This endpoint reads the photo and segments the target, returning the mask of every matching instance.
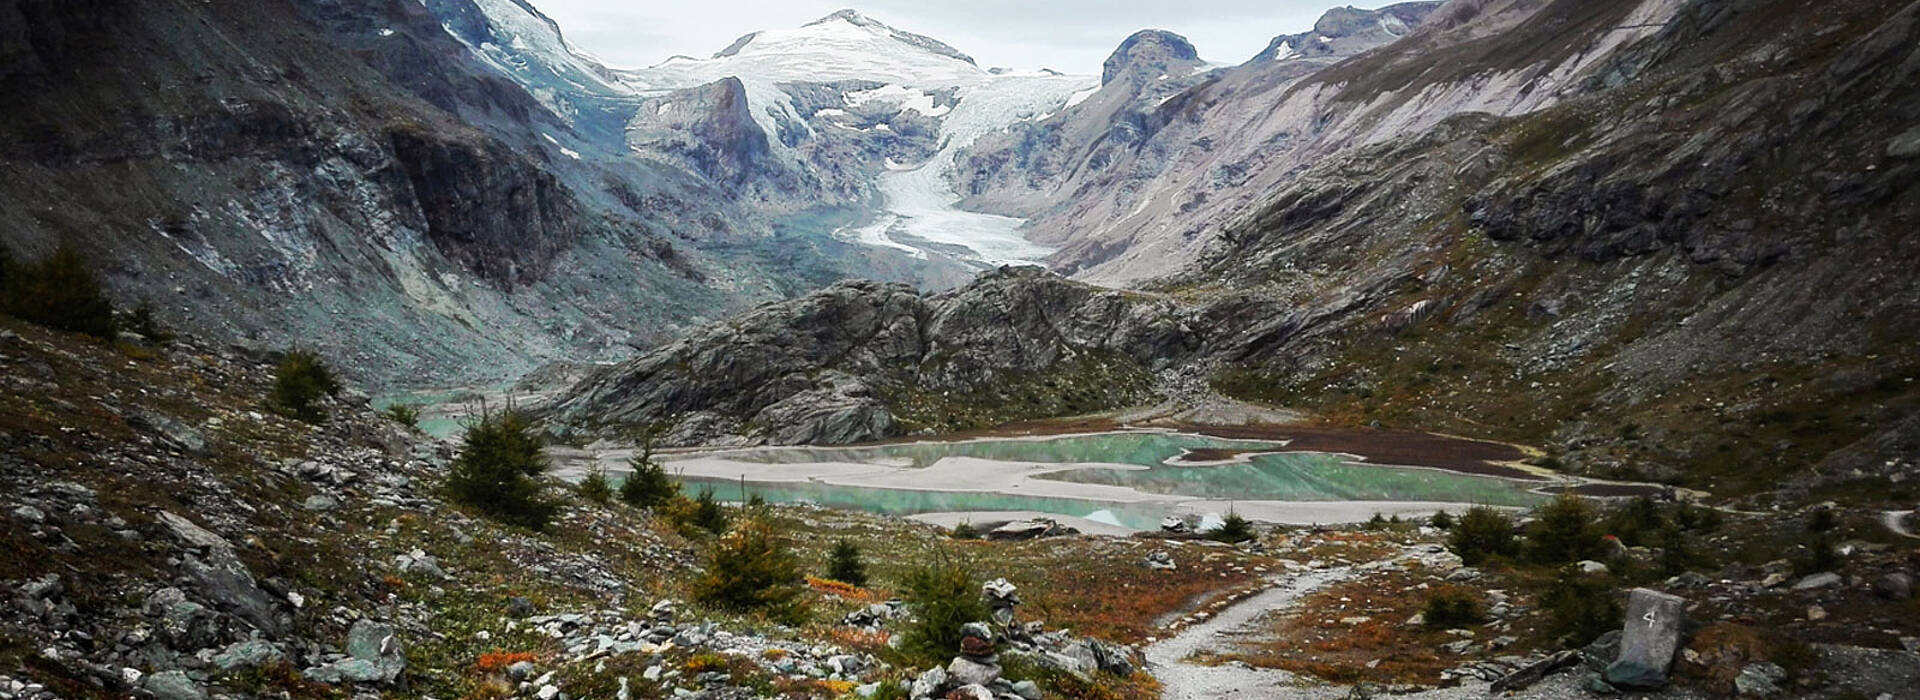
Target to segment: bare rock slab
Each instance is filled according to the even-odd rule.
[[[1619,656],[1605,671],[1604,678],[1610,684],[1623,688],[1650,689],[1665,686],[1674,656],[1680,647],[1684,618],[1684,598],[1643,588],[1637,588],[1630,592]]]

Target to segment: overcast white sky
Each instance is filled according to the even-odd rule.
[[[705,58],[744,34],[762,29],[795,27],[848,6],[896,28],[931,36],[973,56],[980,65],[1030,69],[1046,67],[1070,73],[1099,74],[1103,60],[1127,35],[1144,28],[1168,29],[1189,38],[1205,60],[1238,64],[1265,48],[1272,36],[1306,31],[1326,8],[1347,4],[1344,0],[973,0],[958,3],[938,0],[739,0],[529,0],[557,22],[571,43],[614,67],[645,67],[678,53]],[[1360,2],[1359,7],[1378,7],[1390,2]]]

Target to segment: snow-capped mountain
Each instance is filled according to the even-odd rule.
[[[851,10],[842,10],[797,28],[753,31],[706,59],[678,56],[646,69],[610,70],[569,46],[555,25],[523,0],[431,1],[451,8],[474,7],[486,15],[480,23],[448,16],[446,27],[482,59],[519,83],[588,138],[611,131],[604,122],[616,117],[621,124],[618,142],[599,141],[621,157],[682,169],[707,180],[745,206],[780,221],[826,205],[855,211],[854,221],[831,232],[838,237],[958,269],[1037,259],[1047,253],[1013,231],[1020,219],[974,215],[951,208],[959,198],[947,184],[955,153],[983,134],[1056,113],[1097,82],[1092,76],[988,71],[960,51],[938,40],[895,28]]]

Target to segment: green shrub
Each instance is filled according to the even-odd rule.
[[[112,339],[117,328],[114,310],[99,281],[76,248],[63,244],[50,256],[32,264],[20,265],[8,258],[4,265],[4,287],[0,287],[0,301],[4,301],[4,311],[28,321],[60,330],[80,333],[102,339]]]
[[[969,522],[962,522],[954,527],[950,532],[950,537],[954,539],[962,539],[966,540],[979,539],[981,535],[975,527]]]
[[[653,439],[650,434],[641,442],[640,451],[629,461],[630,472],[621,484],[619,492],[622,501],[634,506],[644,508],[654,508],[666,503],[680,492],[680,486],[653,457],[654,451]]]
[[[528,420],[518,413],[512,411],[484,418],[467,429],[462,448],[449,473],[447,491],[452,500],[472,507],[501,522],[533,529],[543,529],[559,507],[544,498],[540,478],[549,466],[542,449],[542,442]]]
[[[1602,557],[1604,550],[1602,534],[1596,525],[1594,509],[1587,500],[1568,491],[1563,491],[1559,496],[1539,508],[1536,518],[1527,531],[1526,553],[1530,561],[1543,564],[1560,564]]]
[[[792,624],[803,621],[806,610],[801,596],[805,587],[799,564],[784,539],[770,522],[762,518],[753,518],[714,541],[708,550],[706,571],[693,583],[693,596],[696,601],[713,608],[737,612],[761,612],[776,620]]]
[[[1450,529],[1455,523],[1454,517],[1446,511],[1442,510],[1435,513],[1431,516],[1430,523],[1434,528],[1444,530]]]
[[[1623,611],[1617,597],[1617,592],[1610,578],[1603,574],[1584,574],[1576,567],[1567,565],[1539,598],[1550,617],[1550,631],[1557,636],[1564,638],[1570,647],[1583,646],[1608,631],[1620,629],[1623,623]]]
[[[388,406],[381,414],[388,419],[410,430],[417,430],[420,412],[416,406],[402,403],[396,403]]]
[[[1448,547],[1468,566],[1477,566],[1494,557],[1511,557],[1517,549],[1513,524],[1506,514],[1489,506],[1475,506],[1468,509],[1451,530]]]
[[[1372,531],[1376,531],[1386,529],[1389,524],[1386,518],[1380,512],[1375,512],[1369,520],[1364,525],[1365,529]]]
[[[612,499],[613,493],[611,484],[606,475],[605,470],[596,464],[588,469],[587,473],[578,486],[578,490],[581,496],[594,503],[605,503]]]
[[[827,578],[860,587],[866,586],[868,578],[861,552],[857,546],[847,540],[838,540],[831,553],[829,570]]]
[[[276,369],[274,382],[269,399],[270,406],[284,415],[311,423],[318,423],[326,419],[324,408],[319,404],[322,398],[337,394],[341,388],[328,366],[313,351],[295,350],[288,353]]]
[[[1604,529],[1606,533],[1614,535],[1629,546],[1650,546],[1655,535],[1668,524],[1658,505],[1651,496],[1644,495],[1634,499],[1624,507],[1616,509],[1609,514],[1605,521]]]
[[[958,651],[961,639],[961,629],[966,623],[989,620],[990,613],[980,595],[981,582],[965,563],[942,552],[933,561],[909,571],[904,581],[909,604],[915,616],[907,626],[901,638],[901,650],[916,659],[929,663],[943,663]]]
[[[1236,513],[1229,513],[1224,519],[1221,527],[1207,534],[1210,539],[1221,542],[1236,543],[1253,539],[1257,536],[1248,520]]]
[[[1484,619],[1478,600],[1469,592],[1455,588],[1445,588],[1428,595],[1423,614],[1425,626],[1434,629],[1447,629],[1463,627],[1479,623]]]

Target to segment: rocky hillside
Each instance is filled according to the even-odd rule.
[[[985,427],[1011,420],[1071,414],[1142,402],[1152,396],[1150,374],[1190,352],[1191,329],[1170,301],[1078,284],[1030,267],[1000,269],[954,292],[928,296],[903,285],[857,281],[838,284],[795,300],[765,306],[588,377],[541,411],[558,425],[598,432],[665,423],[673,444],[741,440],[781,443],[841,443],[871,440],[914,432]]]

